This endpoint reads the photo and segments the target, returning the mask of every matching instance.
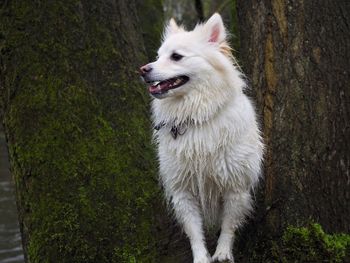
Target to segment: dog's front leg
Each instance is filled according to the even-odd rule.
[[[205,243],[205,238],[203,232],[203,222],[198,203],[195,198],[191,194],[187,192],[181,191],[182,192],[173,193],[172,198],[172,204],[178,221],[182,224],[184,231],[187,235],[190,241],[193,257],[193,263],[210,263],[211,261],[210,256],[207,250]]]
[[[234,262],[234,259],[232,251],[233,247],[234,233],[235,229],[244,221],[244,219],[251,210],[251,195],[247,192],[240,193],[236,193],[229,191],[225,194],[224,199],[223,214],[221,228],[221,232],[218,241],[216,250],[212,258],[214,262]]]

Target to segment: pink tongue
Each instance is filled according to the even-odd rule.
[[[150,86],[149,88],[149,92],[153,93],[158,92],[167,91],[169,88],[169,84],[171,83],[167,82],[163,82],[165,83],[161,83],[155,86]]]

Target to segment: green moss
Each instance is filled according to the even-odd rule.
[[[307,227],[303,227],[297,228],[292,226],[288,227],[283,236],[283,247],[282,249],[283,257],[286,261],[296,259],[300,262],[324,262],[328,260],[327,262],[343,262],[346,256],[350,257],[345,253],[349,253],[350,245],[350,235],[340,234],[329,235],[324,232],[319,224],[311,224]]]
[[[156,257],[156,238],[154,226],[153,201],[159,199],[153,150],[150,144],[150,124],[148,120],[148,95],[133,76],[134,68],[145,59],[144,53],[136,53],[138,39],[131,39],[119,32],[118,19],[107,2],[85,1],[63,1],[59,2],[31,1],[12,1],[3,5],[0,10],[1,40],[0,50],[2,61],[1,75],[4,85],[0,92],[1,102],[5,105],[4,118],[9,144],[12,172],[16,182],[17,194],[22,230],[25,240],[25,249],[29,262],[82,262],[154,262]]]
[[[334,263],[347,262],[350,258],[350,235],[346,234],[336,234],[330,235],[325,233],[319,224],[311,223],[305,227],[298,227],[290,226],[286,228],[281,238],[267,239],[263,242],[256,245],[253,255],[249,260],[249,262],[281,262],[285,263],[294,262],[330,262]]]

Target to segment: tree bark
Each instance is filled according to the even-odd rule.
[[[1,4],[0,15],[0,47],[1,57],[0,93],[2,114],[7,137],[12,171],[17,191],[17,202],[26,260],[32,262],[157,262],[159,232],[154,223],[158,214],[167,215],[161,210],[155,214],[154,208],[162,205],[156,177],[156,162],[150,142],[150,124],[148,120],[148,96],[134,72],[139,66],[147,61],[144,49],[140,22],[137,18],[135,1],[108,0],[104,1],[6,1]]]
[[[255,224],[249,226],[252,235],[261,231],[278,236],[288,224],[300,225],[310,220],[320,223],[327,232],[350,232],[350,212],[349,137],[349,92],[350,40],[349,36],[350,14],[350,5],[348,1],[291,1],[267,0],[265,1],[239,1],[237,6],[241,41],[240,56],[244,70],[250,83],[249,93],[255,98],[261,118],[266,146],[264,173]]]

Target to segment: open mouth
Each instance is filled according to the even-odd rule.
[[[183,85],[189,81],[189,77],[185,76],[180,76],[161,81],[150,82],[153,84],[149,87],[149,91],[153,96],[161,95],[172,89],[178,88],[179,87]]]

